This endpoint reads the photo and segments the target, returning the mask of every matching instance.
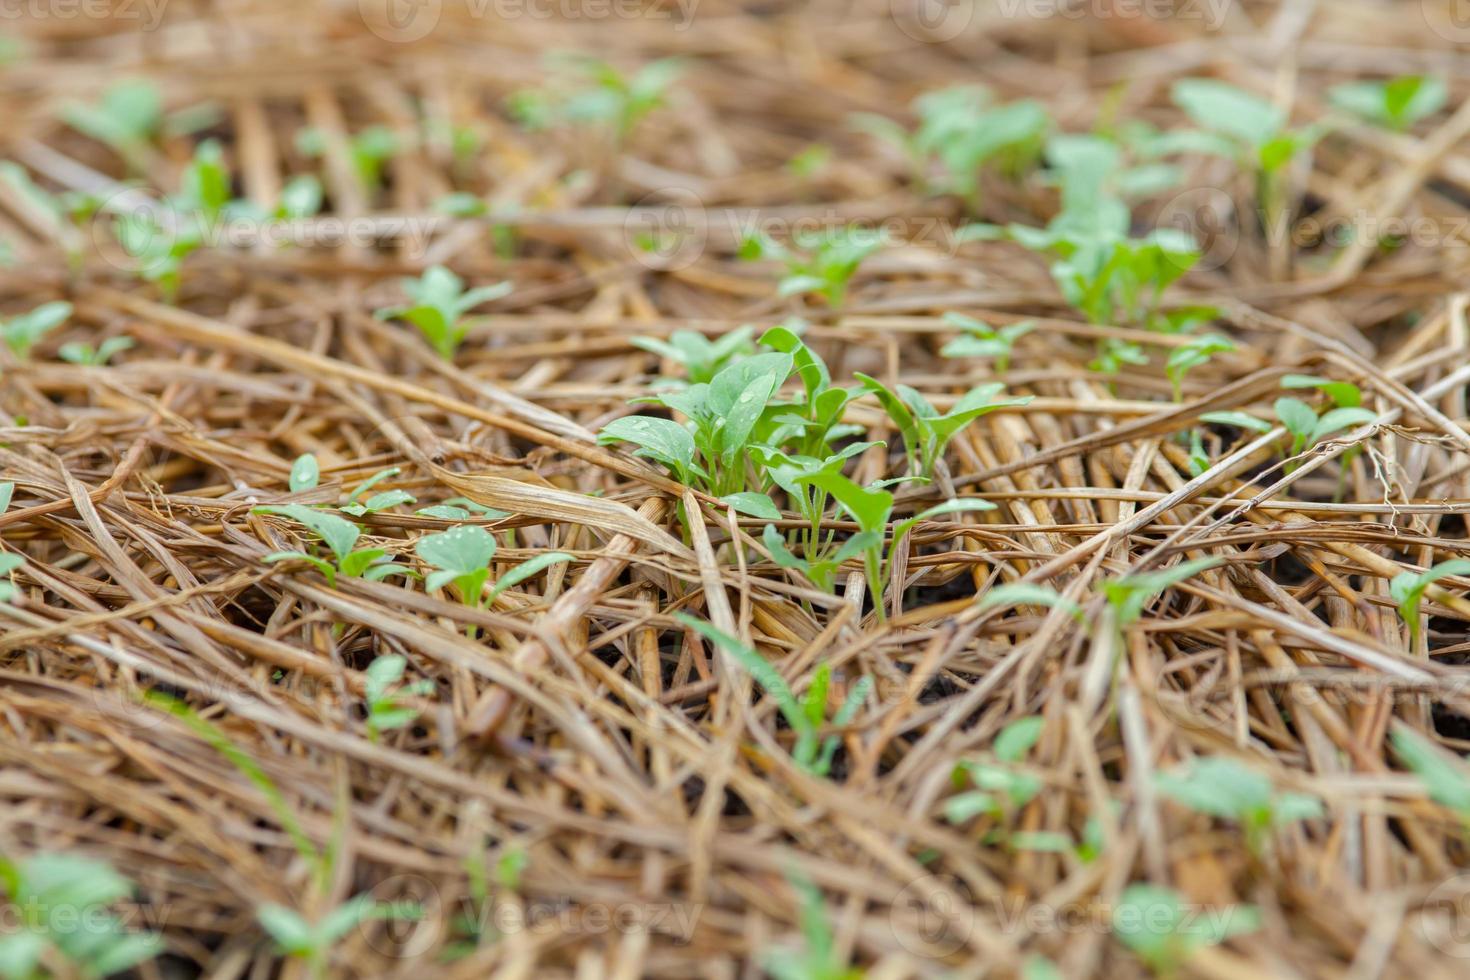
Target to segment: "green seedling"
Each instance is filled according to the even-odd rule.
[[[843,564],[874,547],[881,547],[882,539],[879,535],[869,532],[859,533],[847,539],[836,550],[823,553],[811,547],[806,550],[807,558],[799,558],[789,550],[781,533],[774,525],[766,525],[763,534],[763,541],[773,560],[779,567],[797,570],[818,588],[829,594],[835,592],[836,578]]]
[[[1220,558],[1207,557],[1182,562],[1172,567],[1153,572],[1135,573],[1107,580],[1103,584],[1104,594],[1113,610],[1115,626],[1121,633],[1141,618],[1145,605],[1153,598],[1173,586],[1222,563]]]
[[[1185,344],[1174,349],[1167,358],[1165,372],[1172,388],[1174,401],[1179,402],[1183,400],[1182,387],[1183,381],[1188,372],[1209,362],[1215,354],[1234,351],[1236,347],[1232,341],[1225,337],[1213,334],[1194,338]]]
[[[105,366],[115,355],[136,346],[133,339],[126,336],[117,336],[105,340],[95,348],[88,342],[70,342],[62,346],[57,355],[63,360],[73,364],[84,366]]]
[[[803,179],[812,179],[824,171],[832,159],[832,149],[829,145],[817,143],[807,147],[790,158],[785,165],[786,170],[794,176]]]
[[[956,787],[975,786],[945,800],[944,815],[950,823],[961,824],[983,816],[996,824],[983,838],[986,843],[998,844],[1011,851],[1030,851],[1056,853],[1075,852],[1077,848],[1069,834],[1053,831],[1010,831],[1007,825],[1016,812],[1039,794],[1043,785],[1037,777],[1018,768],[1040,737],[1044,720],[1039,716],[1028,716],[1008,724],[996,737],[991,750],[994,761],[960,762],[952,773],[952,780]]]
[[[993,587],[980,600],[980,608],[1000,608],[1025,605],[1062,609],[1067,615],[1079,622],[1083,622],[1084,614],[1082,607],[1049,587],[1031,583],[1017,582]]]
[[[840,742],[839,735],[821,736],[829,700],[831,667],[825,663],[818,666],[803,700],[799,699],[777,669],[753,648],[704,621],[684,613],[675,613],[675,619],[697,632],[726,653],[775,701],[783,717],[796,736],[792,751],[793,760],[803,771],[818,777],[827,777]],[[872,686],[871,678],[863,677],[850,688],[842,704],[830,721],[832,728],[848,725],[869,696]]]
[[[1195,759],[1187,764],[1156,776],[1156,784],[1163,794],[1177,803],[1204,814],[1239,823],[1245,831],[1247,842],[1255,853],[1262,851],[1272,831],[1295,822],[1322,818],[1324,812],[1321,800],[1308,794],[1276,791],[1269,777],[1253,768],[1223,755]]]
[[[384,165],[401,150],[399,138],[390,130],[382,126],[370,126],[351,136],[348,141],[349,154],[356,175],[363,189],[372,197],[382,189]],[[319,130],[308,128],[298,131],[295,141],[297,150],[305,157],[317,158],[326,154],[326,139]]]
[[[1470,830],[1470,775],[1459,758],[1454,758],[1423,735],[1402,724],[1395,724],[1391,739],[1396,755],[1421,781],[1432,800],[1453,812],[1466,828]]]
[[[535,576],[552,565],[573,560],[573,556],[562,552],[543,553],[517,565],[501,576],[486,593],[496,548],[495,536],[477,525],[463,525],[444,532],[424,535],[415,542],[415,552],[424,561],[438,570],[426,576],[425,585],[431,591],[452,584],[464,605],[476,609],[493,604],[498,596],[507,589]],[[468,635],[473,636],[475,631],[473,626],[467,628]]]
[[[1326,126],[1320,124],[1289,130],[1285,111],[1253,94],[1214,79],[1183,79],[1173,84],[1172,99],[1205,133],[1178,132],[1172,137],[1181,148],[1233,158],[1241,168],[1255,175],[1257,197],[1266,230],[1276,229],[1284,216],[1285,206],[1281,198],[1281,176],[1287,164],[1299,154],[1311,148],[1326,132]]]
[[[71,317],[73,310],[71,303],[55,301],[43,304],[26,313],[18,315],[0,323],[0,334],[9,348],[16,356],[23,359],[29,356],[32,349],[47,334],[59,327]]]
[[[1127,365],[1139,366],[1148,364],[1149,360],[1148,355],[1140,345],[1117,338],[1106,338],[1098,343],[1096,356],[1088,362],[1088,369],[1107,376],[1115,376]]]
[[[160,133],[164,120],[162,96],[156,85],[144,79],[118,82],[106,90],[98,104],[72,103],[64,107],[61,114],[64,121],[78,131],[111,147],[135,169],[140,169],[147,148]]]
[[[314,175],[306,174],[293,177],[282,188],[279,199],[273,213],[273,217],[284,220],[298,220],[311,217],[319,213],[323,204],[324,193],[321,181]]]
[[[926,480],[930,479],[950,440],[976,419],[1000,409],[1026,405],[1032,400],[1031,396],[999,400],[995,397],[1005,389],[1001,383],[982,384],[963,395],[948,412],[942,414],[917,390],[902,384],[891,390],[872,377],[857,372],[856,377],[867,391],[875,395],[902,436],[909,457],[910,475]]]
[[[378,656],[365,670],[365,701],[367,709],[366,724],[370,740],[376,743],[384,732],[407,726],[419,716],[419,710],[402,702],[403,698],[427,696],[435,691],[433,681],[425,679],[407,684],[399,684],[407,666],[406,657],[396,654]]]
[[[1358,386],[1349,382],[1320,378],[1313,376],[1291,374],[1282,378],[1280,387],[1288,389],[1316,389],[1322,391],[1340,408],[1358,407],[1362,405],[1362,392]]]
[[[1231,937],[1256,931],[1262,923],[1259,912],[1254,906],[1236,905],[1199,914],[1186,903],[1180,894],[1170,889],[1135,883],[1124,890],[1113,913],[1113,930],[1117,939],[1157,975],[1167,977],[1175,975],[1199,949],[1220,944]]]
[[[381,548],[353,549],[362,531],[356,524],[339,516],[299,504],[256,507],[251,513],[285,516],[319,536],[328,547],[335,562],[297,549],[271,553],[262,560],[267,563],[283,561],[304,561],[321,571],[330,587],[335,587],[337,576],[360,577],[376,582],[391,574],[407,574],[409,570],[405,566],[394,564],[386,550]]]
[[[69,268],[74,273],[79,272],[84,260],[84,239],[79,233],[79,225],[92,217],[99,202],[90,195],[77,192],[67,192],[54,195],[33,181],[25,169],[10,161],[0,161],[0,180],[7,184],[19,197],[29,203],[32,209],[51,223],[56,232],[58,242],[65,254]]]
[[[363,923],[376,920],[419,920],[423,911],[413,903],[382,903],[369,893],[361,893],[331,910],[313,924],[293,909],[271,903],[262,904],[256,908],[257,919],[285,955],[302,960],[306,964],[309,975],[318,978],[327,976],[332,949],[346,936]]]
[[[1008,238],[1029,249],[1052,258],[1050,273],[1066,300],[1093,323],[1155,326],[1172,332],[1179,329],[1157,311],[1162,294],[1200,259],[1195,241],[1178,229],[1160,228],[1139,239],[1130,235],[1131,215],[1128,205],[1111,190],[1120,168],[1117,145],[1096,137],[1059,137],[1048,144],[1047,155],[1061,189],[1062,209],[1047,227],[972,225],[960,232],[963,240]]]
[[[862,980],[864,970],[844,964],[838,953],[823,893],[809,880],[790,871],[788,879],[801,898],[799,921],[803,938],[803,948],[796,950],[782,946],[768,951],[764,957],[764,968],[777,980]]]
[[[1470,559],[1451,559],[1439,563],[1423,572],[1404,572],[1394,576],[1390,583],[1390,595],[1395,600],[1400,617],[1409,628],[1411,646],[1416,646],[1421,631],[1420,616],[1420,607],[1427,590],[1438,581],[1449,576],[1470,576]]]
[[[952,312],[944,314],[943,321],[964,331],[962,335],[948,342],[941,350],[941,356],[948,358],[993,358],[995,374],[1004,374],[1008,370],[1015,342],[1021,337],[1033,331],[1036,325],[1032,320],[1020,321],[997,328],[971,317]]]
[[[1294,457],[1286,463],[1288,474],[1296,469],[1297,464],[1294,458],[1307,451],[1332,434],[1372,422],[1377,418],[1376,412],[1360,407],[1339,407],[1331,409],[1319,416],[1311,406],[1296,398],[1282,397],[1273,404],[1277,418],[1293,439],[1287,456]]]
[[[463,321],[464,314],[477,305],[507,296],[513,288],[509,281],[465,291],[463,281],[446,267],[436,265],[426,270],[419,279],[404,278],[401,282],[404,291],[412,301],[411,305],[381,309],[376,314],[379,319],[397,318],[406,320],[416,326],[426,341],[446,360],[452,360],[467,332],[468,324]]]
[[[710,340],[697,331],[680,330],[672,332],[667,341],[658,338],[636,337],[629,342],[634,346],[680,365],[685,371],[687,381],[692,384],[707,383],[721,370],[737,359],[753,353],[752,329],[746,325]]]
[[[608,423],[597,436],[600,443],[626,442],[638,447],[635,453],[665,465],[683,483],[701,486],[717,497],[745,490],[752,461],[751,446],[767,444],[767,435],[779,425],[773,418],[781,407],[772,400],[795,366],[792,355],[776,352],[745,357],[720,370],[708,384],[699,383],[637,401],[655,403],[684,414],[686,424],[649,416],[627,416]]]
[[[116,217],[115,234],[122,249],[137,262],[137,274],[146,281],[157,283],[170,301],[178,294],[183,260],[206,243],[211,227],[230,214],[249,213],[249,207],[231,199],[232,179],[218,140],[206,140],[197,146],[193,158],[184,172],[178,193],[170,197],[156,210],[136,210],[124,212]]]
[[[778,294],[783,297],[815,294],[823,297],[829,307],[836,309],[844,305],[850,281],[864,261],[884,246],[884,235],[879,231],[853,226],[838,229],[795,234],[790,248],[760,234],[749,236],[741,244],[739,255],[743,260],[775,259],[786,265],[787,273],[778,283]]]
[[[9,899],[6,932],[0,936],[0,974],[9,980],[38,980],[55,975],[101,978],[129,971],[164,952],[164,940],[154,933],[128,931],[123,921],[108,908],[132,895],[133,885],[104,861],[67,853],[40,853],[18,861],[0,855],[0,883]],[[51,971],[61,966],[61,974]]]
[[[575,55],[553,59],[553,80],[546,88],[523,90],[512,95],[509,102],[511,111],[526,129],[537,130],[563,125],[593,126],[605,129],[618,144],[624,142],[644,118],[665,104],[668,91],[683,69],[676,59],[663,59],[646,64],[631,76],[624,75],[606,61]]]
[[[865,576],[879,619],[885,618],[884,595],[891,579],[895,556],[910,531],[920,522],[949,513],[981,511],[994,509],[994,505],[985,500],[951,500],[921,512],[894,525],[890,537],[887,532],[893,509],[893,494],[876,487],[861,487],[840,473],[832,470],[823,470],[794,478],[796,483],[817,487],[831,495],[859,526],[857,537],[861,542]],[[855,553],[850,542],[837,552],[846,559]],[[886,556],[883,548],[885,538],[889,538]]]
[[[1361,81],[1342,84],[1331,89],[1328,94],[1331,105],[1375,124],[1398,131],[1407,130],[1415,123],[1440,111],[1447,101],[1448,89],[1442,79],[1413,75],[1382,81]]]
[[[854,126],[897,147],[909,159],[916,183],[928,194],[957,194],[974,210],[979,208],[982,170],[993,163],[1004,176],[1016,180],[1037,161],[1051,121],[1043,105],[1030,99],[992,106],[990,93],[982,87],[966,86],[933,91],[917,98],[912,106],[919,120],[912,134],[886,117],[864,114],[853,117]]]
[[[761,345],[791,356],[794,368],[802,384],[803,397],[772,419],[778,427],[766,435],[767,445],[774,447],[790,445],[796,455],[830,460],[831,445],[840,439],[859,434],[862,428],[842,425],[842,420],[847,404],[862,394],[862,388],[834,385],[827,365],[817,353],[807,346],[795,329],[796,322],[769,329],[760,339]]]

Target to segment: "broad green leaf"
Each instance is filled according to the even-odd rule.
[[[598,442],[605,443],[619,441],[628,442],[638,447],[637,455],[647,456],[667,466],[681,476],[691,471],[696,450],[694,439],[685,427],[671,420],[650,416],[626,416],[609,422],[599,433]]]
[[[361,531],[357,525],[341,517],[299,504],[290,504],[278,506],[256,507],[253,512],[286,516],[307,528],[322,538],[340,562],[352,551]]]
[[[318,461],[312,453],[306,453],[299,456],[294,462],[290,471],[288,486],[292,493],[313,489],[318,486],[320,474]]]
[[[1272,426],[1268,423],[1246,413],[1238,411],[1217,411],[1200,414],[1200,420],[1208,423],[1228,425],[1263,433],[1271,430]]]
[[[782,516],[778,508],[767,494],[754,492],[738,492],[719,498],[738,512],[750,516],[767,520],[780,520]]]
[[[1028,716],[1009,723],[998,733],[992,745],[992,751],[998,759],[1008,762],[1018,762],[1036,744],[1040,737],[1044,726],[1044,719],[1040,716]]]
[[[469,575],[485,569],[490,563],[496,552],[495,538],[483,528],[476,525],[463,525],[443,532],[423,535],[415,542],[415,553],[428,564],[456,575]]]
[[[1082,611],[1080,606],[1048,587],[1030,583],[1017,582],[993,587],[983,596],[980,603],[980,608],[1015,605],[1033,605],[1047,607],[1059,607],[1075,618],[1080,617]]]

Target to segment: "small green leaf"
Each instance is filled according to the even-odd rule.
[[[288,484],[290,491],[294,493],[318,487],[320,473],[318,462],[314,454],[306,453],[299,456],[294,462],[291,468]]]

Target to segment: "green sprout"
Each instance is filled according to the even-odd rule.
[[[348,141],[348,150],[355,173],[363,189],[371,196],[380,191],[383,186],[383,167],[401,148],[399,138],[388,128],[381,126],[370,126],[351,136]],[[307,128],[298,131],[295,140],[297,150],[305,157],[316,158],[324,156],[326,151],[326,137],[317,129]]]
[[[1049,608],[1060,608],[1069,616],[1079,622],[1083,622],[1084,612],[1080,606],[1049,587],[1033,583],[1015,582],[994,587],[988,590],[978,603],[981,609],[1028,605]]]
[[[628,77],[605,61],[578,55],[556,57],[552,64],[554,78],[546,88],[517,91],[509,100],[509,109],[526,129],[539,130],[561,125],[599,126],[605,128],[617,143],[625,141],[644,118],[665,104],[668,91],[683,69],[677,59],[664,59],[648,63]]]
[[[1008,370],[1015,341],[1034,330],[1036,325],[1034,320],[1021,321],[996,328],[977,319],[957,313],[945,313],[943,318],[946,323],[966,331],[943,346],[941,356],[948,358],[993,358],[995,374],[1004,374]]]
[[[993,162],[1006,177],[1018,179],[1038,158],[1051,121],[1044,106],[1030,99],[992,106],[990,92],[981,86],[960,86],[927,93],[914,100],[913,107],[919,121],[912,134],[886,117],[864,113],[853,118],[854,126],[897,147],[909,159],[917,183],[928,194],[953,194],[963,199],[973,211],[979,208],[982,171]]]
[[[753,648],[704,621],[684,613],[676,613],[675,618],[682,624],[694,630],[728,654],[776,703],[783,717],[796,736],[792,751],[793,760],[803,771],[818,777],[827,777],[840,742],[839,735],[821,736],[828,707],[831,669],[829,664],[822,663],[815,670],[804,700],[799,699],[777,669]],[[849,724],[868,697],[872,687],[871,678],[863,677],[852,686],[842,704],[831,718],[830,727],[841,727]]]
[[[1174,402],[1182,401],[1182,386],[1184,378],[1194,368],[1205,365],[1215,354],[1237,350],[1235,344],[1228,338],[1215,334],[1193,338],[1185,344],[1174,349],[1167,358],[1165,373],[1172,387]]]
[[[10,910],[15,916],[0,939],[0,973],[9,980],[35,980],[52,976],[51,964],[67,964],[63,975],[97,979],[128,971],[162,953],[165,943],[159,934],[127,931],[124,921],[106,908],[132,895],[133,885],[104,861],[67,853],[40,853],[19,861],[0,855],[0,884],[8,897]]]
[[[229,214],[249,211],[248,206],[231,199],[232,179],[218,140],[206,140],[197,146],[193,158],[184,172],[179,192],[166,200],[160,209],[128,211],[116,217],[115,234],[123,250],[137,262],[137,274],[146,281],[159,284],[166,298],[172,300],[178,294],[183,260],[206,243],[208,227]]]
[[[1262,923],[1259,912],[1254,906],[1236,905],[1213,911],[1209,914],[1194,914],[1181,895],[1170,889],[1144,884],[1133,884],[1124,890],[1113,913],[1113,930],[1118,940],[1157,975],[1171,976],[1177,973],[1199,949],[1219,944],[1233,936],[1257,931]]]
[[[771,259],[782,261],[788,273],[778,284],[778,295],[785,297],[816,294],[824,298],[828,306],[835,309],[843,306],[850,282],[861,263],[884,246],[884,235],[880,231],[853,226],[828,231],[797,232],[789,248],[761,234],[749,236],[741,244],[739,255],[744,260]]]
[[[838,953],[823,894],[813,883],[793,872],[788,874],[788,879],[802,898],[799,919],[804,945],[799,951],[783,946],[770,949],[764,956],[764,968],[777,980],[862,980],[864,970],[844,964]]]
[[[160,133],[164,120],[162,96],[156,85],[146,80],[131,80],[117,83],[106,90],[98,104],[72,103],[62,108],[62,119],[76,130],[111,147],[135,169],[141,169],[141,162],[148,146]]]
[[[681,330],[672,332],[667,341],[658,338],[636,337],[629,341],[633,346],[678,364],[685,370],[688,382],[694,384],[710,382],[717,373],[735,360],[753,353],[752,329],[746,325],[710,340],[697,331]]]
[[[901,383],[891,390],[872,377],[857,372],[856,377],[867,391],[875,395],[902,436],[908,453],[911,475],[926,480],[930,479],[949,442],[973,421],[999,409],[1026,405],[1032,400],[1030,396],[997,400],[996,396],[1004,390],[1004,385],[996,382],[979,386],[962,396],[948,412],[942,414],[917,390]]]
[[[17,591],[10,577],[13,572],[24,565],[25,561],[21,555],[0,551],[0,603],[8,603],[13,601]],[[0,514],[4,513],[9,507],[13,494],[14,482],[2,482],[0,486]]]
[[[378,581],[391,574],[407,574],[406,566],[394,564],[384,548],[353,549],[362,531],[356,524],[339,516],[299,504],[254,507],[252,513],[284,516],[301,525],[321,538],[327,546],[334,561],[298,550],[288,550],[271,553],[262,560],[267,563],[283,561],[304,561],[316,568],[322,573],[330,587],[335,587],[337,576],[358,577]]]
[[[1451,757],[1425,736],[1402,724],[1397,724],[1390,736],[1396,754],[1410,770],[1418,776],[1432,800],[1453,812],[1466,828],[1470,828],[1470,779],[1460,759]]]
[[[264,903],[256,908],[257,919],[284,954],[305,961],[310,977],[319,978],[327,976],[331,951],[341,939],[365,922],[376,920],[416,920],[422,917],[422,910],[414,903],[381,903],[371,893],[361,893],[328,912],[316,922],[310,922],[293,909],[272,903]]]
[[[626,416],[609,422],[597,436],[600,443],[627,442],[639,448],[634,452],[667,466],[682,483],[702,486],[716,496],[735,493],[746,488],[751,445],[765,443],[764,432],[775,427],[772,399],[793,369],[795,361],[790,354],[776,352],[744,357],[718,371],[709,383],[695,383],[679,390],[661,393],[639,401],[656,403],[679,412],[687,418],[687,424],[650,416]]]
[[[1383,81],[1356,81],[1335,86],[1327,94],[1332,105],[1372,123],[1398,131],[1405,131],[1415,123],[1435,114],[1445,105],[1448,95],[1447,85],[1440,79],[1410,74]]]
[[[443,532],[423,535],[415,542],[415,552],[424,561],[438,570],[429,574],[425,581],[426,588],[432,591],[453,584],[463,605],[476,609],[493,604],[497,597],[507,589],[535,576],[552,565],[573,560],[573,555],[561,552],[543,553],[517,565],[498,578],[489,591],[485,591],[497,545],[493,535],[478,525],[463,525]],[[471,637],[475,631],[472,625],[466,629]]]
[[[1287,465],[1287,473],[1294,471],[1297,465],[1294,458],[1299,456],[1332,434],[1374,421],[1378,417],[1370,410],[1356,406],[1332,408],[1320,416],[1311,406],[1296,398],[1284,397],[1274,402],[1274,410],[1279,421],[1292,437],[1288,456],[1293,458]]]
[[[1182,562],[1172,567],[1152,572],[1134,573],[1107,580],[1103,584],[1105,596],[1114,612],[1115,626],[1120,632],[1139,620],[1148,601],[1171,587],[1221,563],[1221,558],[1207,557]]]
[[[452,360],[467,332],[468,324],[462,321],[463,315],[475,306],[504,297],[513,290],[509,281],[465,291],[463,281],[447,268],[437,265],[426,270],[419,279],[404,278],[401,282],[404,291],[412,301],[412,305],[381,309],[376,314],[379,319],[404,319],[416,326],[426,341],[446,360]]]
[[[365,701],[367,708],[366,724],[370,740],[377,743],[382,733],[409,725],[419,716],[419,710],[402,702],[403,698],[425,696],[434,692],[434,682],[424,679],[404,685],[399,683],[407,666],[407,659],[400,654],[378,656],[365,671]]]
[[[1245,764],[1224,756],[1212,756],[1193,759],[1187,764],[1156,776],[1156,783],[1163,794],[1178,803],[1204,814],[1237,822],[1244,828],[1248,844],[1254,852],[1260,853],[1271,831],[1301,820],[1320,819],[1323,815],[1322,801],[1315,796],[1275,790],[1269,777]]]
[[[1288,163],[1300,153],[1312,147],[1327,130],[1322,124],[1288,130],[1286,113],[1275,105],[1251,93],[1218,80],[1193,78],[1176,81],[1172,89],[1173,100],[1206,133],[1177,133],[1172,136],[1194,150],[1233,158],[1245,170],[1255,175],[1257,194],[1267,230],[1276,228],[1284,211],[1280,189],[1281,174]]]
[[[70,303],[61,300],[43,304],[26,313],[18,315],[0,323],[0,336],[15,355],[23,359],[29,356],[31,350],[44,336],[59,327],[71,317],[74,309]]]
[[[1136,324],[1175,332],[1179,327],[1157,311],[1163,293],[1200,259],[1196,244],[1190,235],[1173,228],[1160,228],[1139,239],[1130,235],[1131,209],[1110,187],[1123,172],[1117,145],[1100,137],[1057,137],[1047,144],[1047,155],[1061,189],[1062,209],[1044,229],[1015,224],[1004,227],[976,223],[961,231],[962,240],[1010,239],[1032,251],[1052,257],[1051,274],[1065,300],[1095,324]],[[1098,358],[1114,374],[1120,362],[1140,363],[1141,352],[1134,346],[1116,340],[1108,358]]]
[[[1398,613],[1410,630],[1410,645],[1416,645],[1421,631],[1420,608],[1427,589],[1445,577],[1470,575],[1470,559],[1451,559],[1439,563],[1423,572],[1403,572],[1393,577],[1390,582],[1390,594],[1397,604]]]
[[[1040,779],[1017,768],[1040,738],[1045,724],[1040,716],[1028,716],[1007,724],[997,735],[991,746],[992,761],[962,761],[955,766],[951,779],[957,787],[975,786],[946,799],[943,814],[950,823],[961,824],[982,816],[999,821],[1006,819],[1037,796],[1043,787]],[[1001,830],[991,836],[994,841],[1003,841],[1016,849],[1055,850],[1053,837],[1060,837],[1066,848],[1070,848],[1071,840],[1063,835],[1010,835]],[[1021,836],[1020,845],[1009,838]],[[1028,844],[1042,844],[1029,848]]]
[[[94,348],[92,344],[84,342],[70,342],[59,348],[58,355],[63,361],[82,366],[104,366],[117,354],[135,346],[133,339],[125,336],[107,338]]]

